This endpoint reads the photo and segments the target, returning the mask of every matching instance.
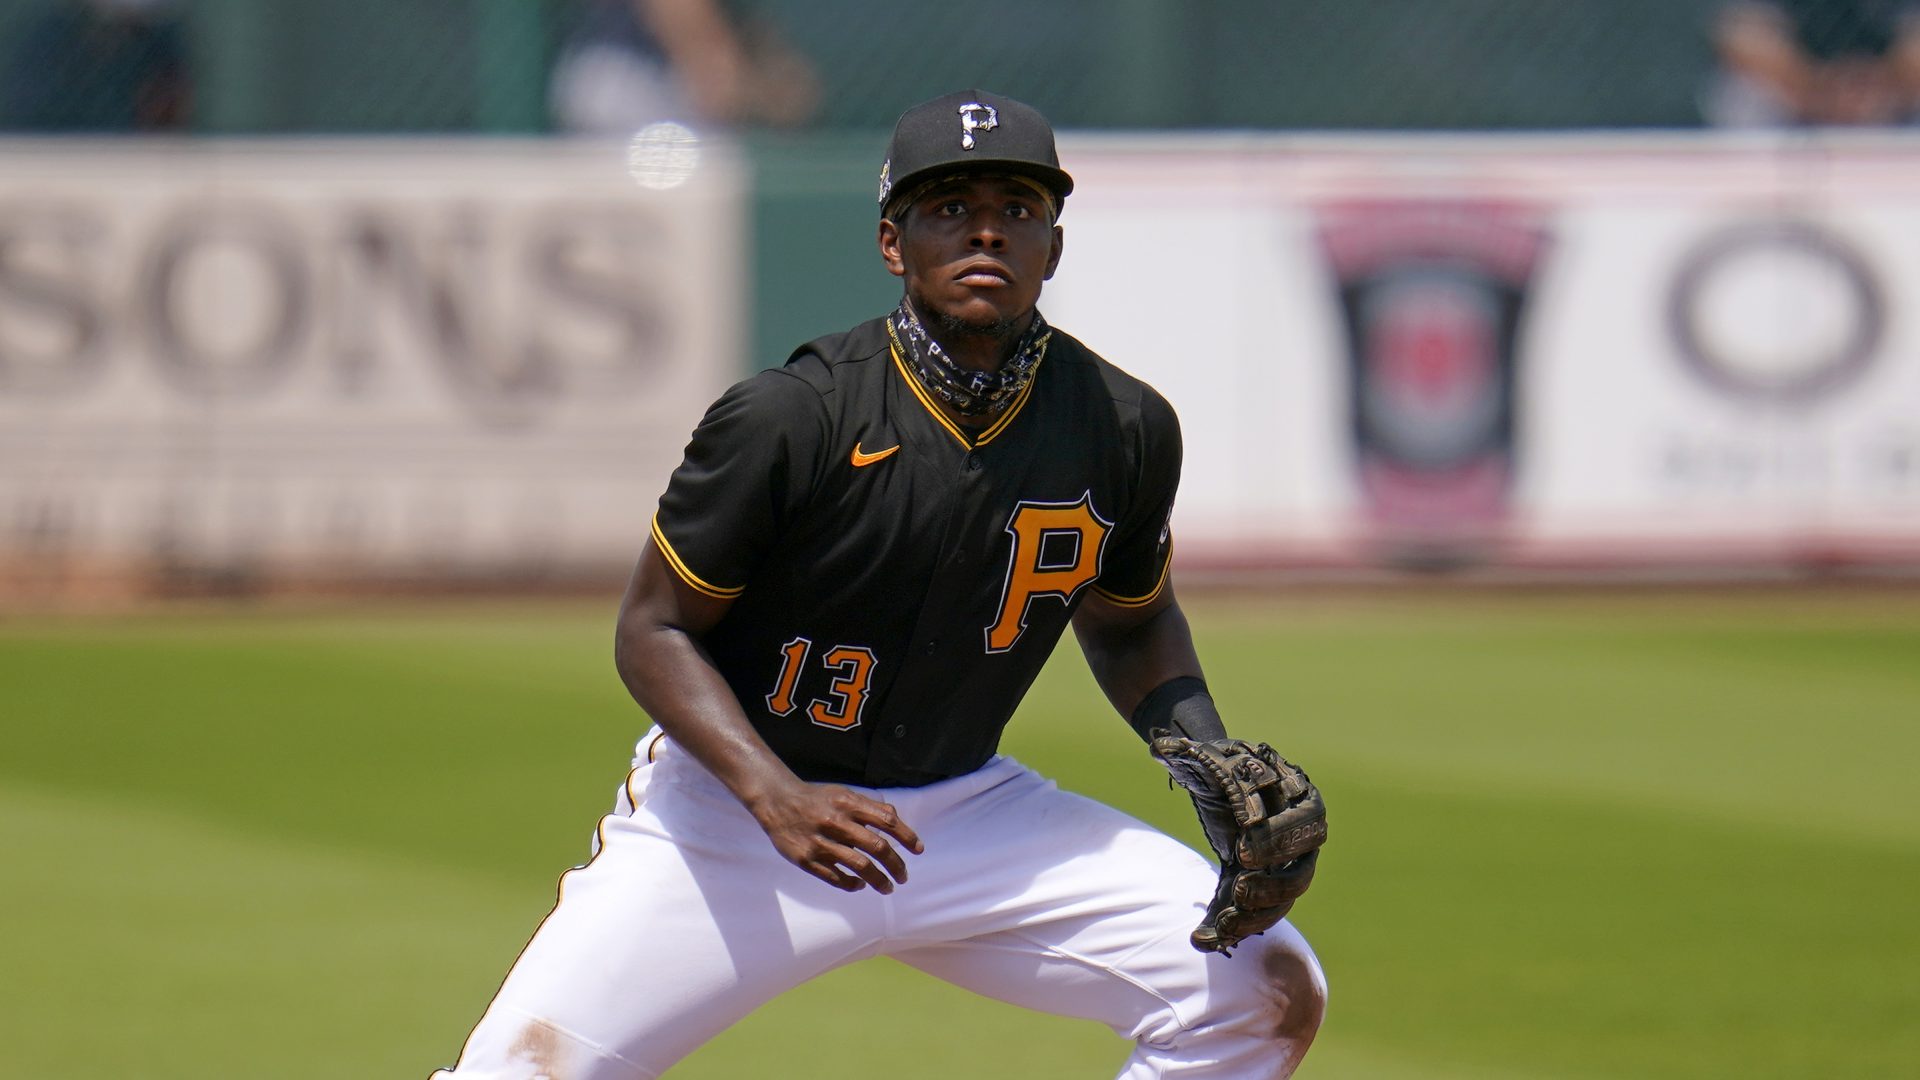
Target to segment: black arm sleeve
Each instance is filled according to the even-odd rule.
[[[1203,679],[1192,676],[1182,676],[1167,681],[1149,693],[1134,710],[1129,722],[1139,736],[1150,743],[1156,730],[1162,730],[1197,741],[1206,742],[1228,738],[1223,723]]]

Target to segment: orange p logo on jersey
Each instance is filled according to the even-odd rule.
[[[985,633],[987,653],[1001,653],[1013,648],[1024,631],[1030,606],[1037,597],[1050,596],[1069,604],[1076,593],[1098,577],[1110,523],[1102,519],[1092,507],[1090,491],[1073,503],[1020,502],[1005,529],[1014,539],[998,617]]]

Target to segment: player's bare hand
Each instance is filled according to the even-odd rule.
[[[839,785],[799,783],[783,790],[752,810],[781,856],[824,882],[851,893],[870,886],[883,894],[891,894],[897,884],[909,880],[905,860],[889,838],[915,855],[925,850],[913,829],[902,821],[893,807]]]

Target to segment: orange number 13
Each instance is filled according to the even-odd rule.
[[[822,663],[830,671],[838,673],[828,685],[828,699],[814,699],[806,708],[814,724],[842,730],[857,727],[867,696],[869,683],[876,660],[871,650],[864,647],[840,645],[823,653]],[[789,715],[798,707],[795,694],[801,671],[813,644],[808,638],[798,637],[781,647],[783,661],[774,689],[766,698],[767,707],[777,715]]]

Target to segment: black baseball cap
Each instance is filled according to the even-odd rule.
[[[984,90],[975,89],[952,92],[908,109],[897,121],[880,175],[878,202],[884,217],[894,202],[909,197],[927,182],[957,173],[985,172],[1026,177],[1037,182],[1053,195],[1056,209],[1073,188],[1073,179],[1060,168],[1052,128],[1046,119],[1030,105]]]

